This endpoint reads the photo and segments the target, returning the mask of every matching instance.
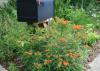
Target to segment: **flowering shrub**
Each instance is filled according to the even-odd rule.
[[[53,71],[62,71],[67,70],[72,71],[70,70],[77,71],[81,71],[83,70],[82,65],[83,67],[83,61],[85,57],[81,54],[87,53],[89,48],[84,48],[86,44],[88,46],[86,43],[88,42],[86,40],[88,36],[85,31],[84,28],[86,26],[82,25],[75,25],[70,23],[72,22],[64,19],[56,18],[53,20],[51,26],[48,28],[40,29],[42,28],[37,28],[36,31],[38,31],[34,34],[28,34],[31,36],[27,38],[28,35],[26,36],[23,35],[16,38],[18,39],[13,43],[16,43],[17,48],[14,49],[17,49],[16,54],[17,57],[19,57],[22,64],[22,67],[24,71],[48,71],[46,70]],[[87,52],[84,52],[84,50],[87,50]],[[9,43],[12,39],[9,41],[8,41]],[[8,37],[7,41],[9,39]],[[14,51],[13,53],[15,53]],[[18,42],[19,41],[21,42]]]
[[[73,26],[74,31],[75,30],[79,30],[82,29],[82,26],[80,25],[77,25]]]
[[[83,61],[87,56],[87,54],[90,48],[88,45],[88,41],[91,45],[90,40],[87,39],[89,36],[87,28],[88,29],[85,25],[77,25],[75,24],[71,21],[66,19],[55,17],[55,18],[51,23],[49,28],[36,28],[36,33],[34,34],[31,32],[34,30],[33,27],[29,26],[25,24],[22,24],[18,23],[15,25],[10,25],[10,28],[5,26],[9,26],[9,24],[3,23],[2,25],[6,31],[6,27],[8,31],[2,33],[6,33],[2,35],[0,39],[0,60],[9,63],[7,62],[11,63],[8,68],[12,69],[13,71],[12,67],[15,67],[16,70],[18,68],[19,71],[68,71],[66,70],[73,71],[82,71],[84,66]],[[9,22],[11,22],[10,20]],[[6,20],[5,21],[6,23]],[[3,29],[2,30],[3,32]],[[16,30],[17,29],[19,30]]]
[[[74,9],[69,7],[68,4],[70,4],[70,1],[68,0],[64,1],[66,0],[61,1],[63,2],[56,0],[57,5],[55,6],[57,7],[55,13],[60,17],[64,17],[62,18],[55,17],[55,20],[52,21],[49,28],[36,28],[36,32],[34,35],[34,28],[31,26],[24,23],[18,23],[16,20],[16,12],[15,5],[13,0],[11,0],[11,2],[3,9],[4,8],[0,8],[0,50],[0,62],[2,65],[2,62],[6,63],[7,67],[9,71],[83,71],[84,69],[84,61],[88,55],[88,54],[90,47],[89,45],[93,44],[99,37],[94,33],[93,32],[93,26],[91,29],[91,23],[94,27],[95,18],[91,19],[86,13],[86,12],[80,9]],[[66,3],[67,8],[66,6],[62,3]],[[62,6],[59,5],[59,1],[60,2]],[[63,9],[62,7],[63,5]]]

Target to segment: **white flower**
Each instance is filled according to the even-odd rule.
[[[97,17],[96,14],[92,14],[93,17]]]

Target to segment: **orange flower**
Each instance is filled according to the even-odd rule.
[[[47,63],[51,63],[53,61],[51,60],[46,60]]]
[[[72,27],[74,28],[72,29],[78,30],[82,29],[82,26],[80,25],[76,25]]]
[[[61,67],[62,65],[62,61],[58,62],[58,67]]]
[[[30,56],[32,56],[32,50],[29,51],[24,53]]]
[[[55,17],[55,20],[60,24],[65,25],[69,23],[70,21],[69,20],[65,20],[62,18],[60,19],[59,17]]]
[[[66,55],[72,58],[76,58],[80,57],[80,55],[75,53],[71,53],[71,52]]]
[[[46,60],[45,59],[44,64],[48,64],[52,62],[52,60]]]
[[[45,50],[45,52],[49,52],[49,50]]]
[[[47,59],[48,58],[52,57],[52,55],[46,55]]]
[[[64,20],[60,23],[64,25],[65,25],[69,23],[71,21],[65,20]]]
[[[41,56],[42,55],[41,52],[38,51],[33,54],[36,56]]]
[[[61,22],[61,24],[66,25],[67,23],[67,21],[65,20]]]
[[[58,64],[62,65],[60,64],[62,64],[61,60]]]
[[[69,64],[69,62],[65,61],[63,61],[63,65],[66,66],[70,65]]]
[[[60,38],[59,41],[63,43],[67,42],[66,41],[66,39],[64,38]]]

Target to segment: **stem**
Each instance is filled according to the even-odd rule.
[[[36,32],[36,27],[33,22],[28,22],[26,23],[30,26],[33,26],[33,30],[32,31],[34,35]]]
[[[63,36],[63,27],[61,27],[61,36]]]
[[[82,0],[81,3],[81,9],[83,10],[84,1]]]

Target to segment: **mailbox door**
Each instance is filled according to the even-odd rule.
[[[42,21],[47,19],[53,17],[54,13],[54,0],[41,0],[41,4],[39,5],[38,6],[38,21]]]
[[[32,21],[36,21],[37,19],[37,5],[36,0],[17,0],[17,12],[18,20],[24,22]]]

